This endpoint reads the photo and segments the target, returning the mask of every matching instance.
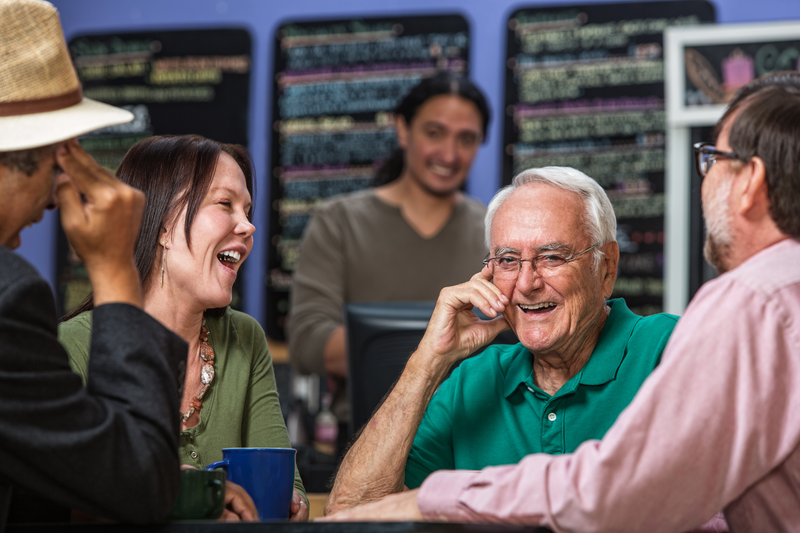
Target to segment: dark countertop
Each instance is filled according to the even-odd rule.
[[[552,533],[546,528],[485,524],[425,523],[413,522],[384,522],[296,523],[276,522],[254,523],[223,523],[211,521],[186,521],[161,524],[141,525],[87,523],[88,524],[48,524],[8,525],[5,533],[53,533],[62,531],[68,533],[168,533],[338,533]]]

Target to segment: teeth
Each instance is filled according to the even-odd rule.
[[[431,165],[431,170],[436,173],[445,175],[449,175],[453,173],[453,169],[437,165]]]
[[[234,251],[224,251],[217,255],[220,261],[224,261],[234,263],[238,263],[241,257],[241,253]]]
[[[550,307],[555,307],[557,304],[550,302],[544,302],[539,304],[529,305],[523,305],[521,304],[518,306],[524,310],[535,310],[542,309]]]

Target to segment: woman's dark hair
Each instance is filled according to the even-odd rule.
[[[137,239],[134,258],[141,282],[145,287],[160,248],[159,240],[163,232],[174,231],[181,211],[186,208],[184,231],[187,243],[191,247],[190,234],[191,226],[204,199],[210,188],[221,152],[225,152],[234,159],[244,174],[247,189],[254,202],[254,169],[249,153],[240,145],[226,144],[194,135],[176,136],[152,136],[132,146],[123,159],[117,171],[117,177],[123,182],[145,193],[146,201],[141,228]],[[93,307],[91,294],[61,320],[66,321]],[[252,219],[253,205],[247,217]]]
[[[422,80],[404,97],[395,110],[395,115],[403,117],[409,126],[420,107],[433,97],[444,95],[449,95],[461,97],[473,103],[479,111],[482,118],[482,135],[485,142],[487,135],[487,130],[490,119],[490,110],[484,96],[478,87],[467,78],[460,76],[449,71],[440,71],[435,75]],[[404,164],[404,151],[400,148],[396,148],[377,170],[372,184],[377,186],[389,183],[397,179],[401,175]]]

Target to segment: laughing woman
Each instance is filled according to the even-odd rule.
[[[223,447],[290,447],[278,400],[272,362],[263,330],[253,318],[228,307],[232,299],[232,288],[242,264],[252,249],[255,228],[252,223],[253,172],[250,157],[241,146],[225,144],[195,136],[165,136],[148,138],[134,145],[124,158],[117,173],[120,180],[144,191],[147,200],[135,256],[144,292],[144,310],[181,336],[189,345],[181,404],[181,462],[199,468],[221,459]],[[91,296],[59,327],[59,338],[69,353],[73,369],[86,381],[91,331]],[[306,520],[309,514],[303,487],[296,470],[290,520]]]

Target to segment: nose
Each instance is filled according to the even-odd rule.
[[[242,217],[241,221],[238,221],[234,229],[234,233],[242,236],[246,238],[252,237],[256,230],[255,226],[246,217]]]
[[[451,164],[456,161],[457,157],[458,150],[457,141],[455,138],[447,138],[442,144],[441,149],[439,155],[442,161],[446,163]]]
[[[534,269],[531,261],[525,261],[521,263],[520,271],[518,274],[515,286],[518,291],[524,294],[528,294],[543,287],[543,279],[540,273]]]

